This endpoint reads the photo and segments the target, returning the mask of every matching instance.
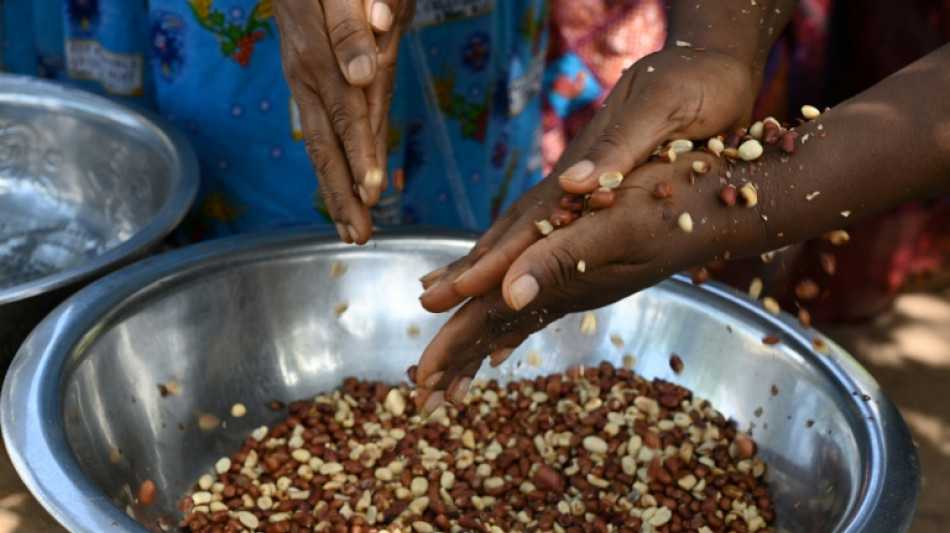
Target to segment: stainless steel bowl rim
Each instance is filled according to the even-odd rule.
[[[126,106],[86,91],[26,76],[0,74],[0,102],[20,103],[34,105],[53,105],[74,110],[84,114],[121,124],[126,127],[147,130],[164,144],[169,155],[173,156],[172,171],[180,175],[180,183],[172,192],[165,204],[152,220],[128,240],[81,264],[31,281],[0,290],[0,305],[22,300],[60,288],[81,280],[96,277],[138,252],[147,250],[155,245],[179,224],[197,194],[199,181],[197,157],[185,136],[156,114],[143,109]]]
[[[238,236],[188,247],[146,259],[97,280],[62,303],[38,325],[19,350],[0,390],[0,427],[11,460],[25,484],[49,513],[70,531],[95,533],[102,530],[94,525],[109,524],[109,532],[146,533],[146,529],[136,523],[99,492],[85,474],[71,452],[60,422],[60,396],[58,387],[67,359],[84,345],[85,337],[109,320],[110,310],[128,297],[172,274],[180,275],[203,265],[251,262],[283,253],[293,254],[313,245],[329,251],[343,247],[334,234],[311,228]],[[871,398],[852,404],[864,422],[864,431],[871,436],[867,452],[865,494],[839,533],[891,533],[908,529],[918,499],[920,484],[918,456],[902,418],[879,385],[850,355],[819,332],[803,329],[794,317],[783,313],[775,318],[763,310],[761,304],[736,290],[713,282],[695,288],[736,308],[736,312],[769,319],[785,343],[798,344],[800,348],[810,351],[814,337],[821,338],[833,348],[832,354],[816,359],[822,369],[851,390],[860,391]],[[475,244],[473,234],[447,230],[422,229],[385,233],[375,238],[378,244],[395,246],[414,239],[445,240],[454,244]],[[688,278],[678,275],[665,282],[692,286]]]

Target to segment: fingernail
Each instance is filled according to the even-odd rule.
[[[348,225],[347,227],[347,231],[351,238],[353,242],[357,242],[359,238],[359,234],[356,229],[352,226]]]
[[[382,186],[383,178],[383,173],[381,169],[377,167],[373,167],[367,171],[364,180],[363,184],[367,187],[374,188],[379,188]]]
[[[363,185],[357,185],[357,191],[361,199],[364,204],[368,204],[370,201],[370,197]]]
[[[450,401],[456,404],[462,404],[473,380],[468,377],[463,377],[457,381],[454,388],[449,392],[449,401]]]
[[[425,283],[441,276],[444,275],[447,270],[447,267],[441,267],[426,274],[419,279],[420,282]]]
[[[372,7],[370,20],[373,27],[380,31],[388,31],[391,26],[393,18],[393,14],[389,6],[382,2],[376,2]]]
[[[428,377],[424,383],[422,387],[429,389],[434,389],[443,377],[444,373],[443,371],[438,371]]]
[[[424,404],[422,410],[422,417],[426,419],[437,409],[444,399],[444,391],[436,391],[430,395]]]
[[[490,366],[493,368],[497,367],[504,363],[511,355],[515,349],[513,348],[500,348],[490,355]]]
[[[587,160],[583,160],[576,163],[563,172],[559,177],[559,179],[575,182],[580,182],[587,178],[594,171],[595,167],[593,162]]]
[[[437,287],[442,283],[441,280],[440,280],[435,283],[426,289],[424,291],[420,296],[420,300],[424,299],[431,295],[436,288]]]
[[[474,261],[478,261],[479,260],[490,252],[492,248],[490,245],[483,245],[478,247],[473,251],[471,259]]]
[[[362,81],[370,77],[372,72],[372,63],[370,57],[364,54],[365,55],[360,55],[350,61],[347,66],[349,78],[351,82],[357,82]]]
[[[538,295],[539,287],[537,280],[529,274],[525,274],[513,281],[509,286],[508,290],[510,299],[514,307],[514,310],[520,310],[530,303]]]
[[[340,223],[336,223],[335,226],[340,238],[343,242],[350,243],[350,238],[348,234],[344,225]]]
[[[466,278],[471,271],[471,267],[468,267],[457,276],[453,282],[453,284],[457,284],[461,282],[462,280]]]

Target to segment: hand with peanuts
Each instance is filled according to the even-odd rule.
[[[469,275],[482,275],[473,269],[447,279],[440,271],[422,280],[429,287],[422,303],[431,310],[447,310],[455,299],[435,300],[444,284],[448,293],[455,280],[481,290],[458,309],[423,353],[415,373],[419,391],[415,402],[430,413],[444,399],[460,402],[486,356],[494,366],[501,363],[530,335],[568,313],[601,307],[653,284],[686,267],[709,260],[714,254],[715,226],[698,222],[720,211],[719,182],[715,176],[694,179],[694,186],[689,186],[694,160],[705,166],[708,174],[716,174],[721,163],[711,154],[696,152],[682,155],[673,163],[650,162],[631,172],[613,192],[612,206],[592,210],[543,237],[532,220],[543,219],[553,210],[559,210],[559,199],[565,195],[554,179],[541,182],[511,208],[531,219],[530,230],[534,234],[523,248],[511,257],[493,256],[494,249],[483,256],[502,272],[498,282],[469,282]],[[694,228],[690,234],[680,229],[680,216],[685,212],[692,213]],[[746,210],[742,218],[754,221],[754,210]],[[673,196],[658,191],[675,189]]]
[[[450,265],[438,278],[441,283],[428,288],[422,299],[423,305],[432,312],[445,311],[501,282],[513,259],[541,237],[535,225],[536,221],[547,218],[552,206],[559,203],[565,191],[581,195],[593,192],[592,202],[598,203],[601,195],[597,192],[602,178],[611,179],[625,175],[648,159],[657,146],[671,139],[705,138],[736,127],[748,121],[751,116],[757,84],[749,67],[727,55],[709,51],[699,52],[675,47],[646,57],[627,70],[593,119],[568,147],[543,188],[532,190],[503,213],[482,237],[469,255]]]
[[[946,45],[827,113],[808,105],[801,109],[806,122],[794,128],[771,121],[759,122],[741,138],[704,142],[698,150],[685,149],[675,157],[658,157],[622,177],[614,176],[598,183],[610,189],[601,201],[592,195],[582,203],[562,190],[555,180],[544,180],[514,204],[465,258],[423,277],[423,306],[432,311],[446,311],[467,299],[425,349],[415,372],[418,405],[430,413],[444,398],[459,403],[486,356],[499,365],[531,334],[566,314],[601,307],[658,282],[683,269],[716,260],[757,255],[822,234],[834,244],[847,242],[845,227],[907,202],[950,195],[950,132],[944,123],[950,115],[950,101],[938,97],[949,90],[950,45]],[[570,162],[587,150],[586,131],[565,156]],[[931,141],[929,150],[917,150],[922,131]],[[569,222],[552,232],[555,221]],[[935,105],[919,106],[921,97]]]
[[[735,2],[706,3],[702,17],[696,17],[694,7],[675,2],[670,9],[667,43],[664,49],[635,63],[622,76],[597,114],[569,145],[550,176],[512,205],[489,229],[467,256],[424,277],[423,307],[433,312],[445,312],[469,299],[428,346],[419,363],[416,383],[422,388],[415,401],[421,406],[434,406],[444,397],[459,401],[485,356],[500,360],[530,334],[564,313],[605,305],[694,263],[708,253],[692,245],[674,246],[683,236],[669,231],[677,224],[669,202],[680,204],[699,197],[692,193],[664,200],[665,207],[650,201],[656,182],[672,182],[670,172],[689,172],[690,155],[671,165],[644,164],[658,146],[672,139],[702,139],[749,122],[768,51],[790,15],[795,0],[768,0],[751,9],[742,8],[743,17],[737,20]],[[536,225],[540,220],[569,226],[544,238]],[[578,204],[603,211],[575,220]],[[604,183],[612,186],[628,175],[616,191],[599,190]],[[583,260],[585,272],[578,275],[578,263]]]
[[[395,78],[398,47],[401,38],[410,26],[415,2],[410,0],[274,0],[275,15],[279,30],[284,73],[299,111],[307,150],[317,174],[328,211],[343,242],[363,244],[371,237],[372,225],[369,207],[375,205],[388,183],[386,176],[386,142],[390,104]]]

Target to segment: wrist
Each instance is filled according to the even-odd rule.
[[[750,3],[746,0],[696,0],[689,2],[672,2],[668,18],[668,32],[664,49],[689,48],[698,51],[715,52],[730,56],[748,68],[756,91],[761,87],[766,62],[772,47],[791,17],[797,0],[762,0]]]

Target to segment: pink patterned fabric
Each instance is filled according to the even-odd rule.
[[[551,0],[551,27],[544,107],[544,131],[543,146],[546,173],[555,164],[567,144],[587,123],[626,68],[639,59],[661,48],[666,34],[666,17],[663,2],[658,0]],[[571,101],[568,105],[557,105],[562,100]]]

